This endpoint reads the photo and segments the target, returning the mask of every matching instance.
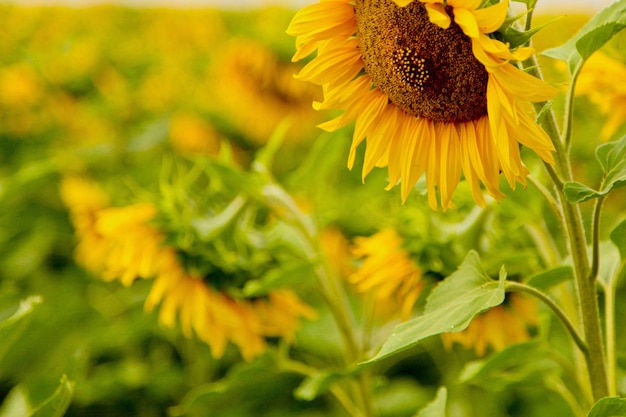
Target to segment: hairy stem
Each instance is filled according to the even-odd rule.
[[[571,117],[566,117],[563,138],[560,133],[553,110],[551,108],[542,120],[542,126],[551,139],[556,151],[555,159],[556,169],[547,166],[548,172],[556,187],[563,216],[568,247],[572,260],[580,315],[582,319],[585,341],[588,349],[585,353],[587,368],[593,396],[595,401],[608,395],[608,389],[605,356],[600,323],[600,316],[595,285],[595,280],[589,280],[590,267],[587,252],[587,244],[584,233],[582,215],[578,205],[574,205],[567,200],[563,190],[563,183],[572,180],[573,176],[569,154],[569,139],[572,121]],[[542,78],[535,56],[521,64],[536,78]],[[536,103],[535,108],[540,110],[545,103]],[[571,85],[569,89],[573,92],[575,86]]]
[[[529,285],[511,281],[507,281],[505,285],[505,291],[510,292],[521,292],[529,294],[539,299],[550,308],[564,325],[572,337],[577,346],[583,353],[587,354],[588,350],[588,346],[580,335],[575,327],[564,312],[556,302],[551,299],[547,294]]]

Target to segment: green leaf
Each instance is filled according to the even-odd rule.
[[[308,377],[304,379],[294,392],[294,396],[299,399],[307,401],[311,401],[327,391],[329,387],[339,379],[346,376],[335,373],[320,373]]]
[[[604,196],[611,192],[612,190],[626,186],[626,135],[619,140],[601,145],[596,148],[596,157],[604,173],[602,184],[599,191],[593,189],[586,185],[574,181],[566,182],[563,189],[566,197],[571,203],[580,203],[595,198]]]
[[[391,336],[387,339],[378,353],[366,363],[377,361],[414,346],[427,337],[447,332],[458,332],[464,330],[476,315],[503,302],[505,297],[504,284],[506,274],[503,268],[498,281],[491,279],[482,268],[478,254],[474,251],[470,251],[462,264],[457,270],[438,285],[429,296],[425,309],[424,314],[396,327]]]
[[[617,278],[618,271],[620,267],[620,253],[615,245],[610,241],[601,241],[599,244],[599,250],[601,261],[599,265],[598,275],[598,279],[607,286],[612,286]]]
[[[587,417],[626,417],[626,399],[617,397],[605,397],[597,402],[592,408],[589,413]]]
[[[445,417],[446,415],[447,389],[444,387],[440,387],[434,399],[415,415],[415,417]]]
[[[298,263],[296,264],[286,265],[280,268],[270,269],[264,276],[259,279],[255,279],[247,281],[243,289],[243,295],[246,297],[256,297],[265,295],[272,290],[297,285],[307,280],[313,282],[315,275],[312,265],[308,263]]]
[[[16,416],[25,417],[62,417],[70,405],[73,393],[73,385],[65,375],[61,379],[60,384],[53,394],[41,403],[35,406],[31,405],[28,396],[27,391],[24,386],[19,385],[12,390],[5,400],[0,411],[0,417],[12,417]]]
[[[626,26],[626,0],[622,0],[612,4],[601,11],[597,14],[573,37],[564,44],[559,47],[550,49],[543,52],[544,55],[554,58],[562,60],[568,63],[570,74],[576,74],[581,68],[587,58],[600,48],[614,35]]]
[[[21,301],[18,308],[11,316],[0,322],[0,360],[2,360],[11,347],[19,338],[28,325],[32,313],[38,305],[42,303],[42,298],[38,296],[31,296],[26,299]]]
[[[626,261],[626,219],[613,229],[610,235],[611,240],[618,248],[623,262]]]
[[[31,417],[60,417],[64,415],[71,402],[73,391],[73,383],[66,378],[65,374],[62,378],[59,386],[52,395],[39,405],[31,415]]]
[[[591,188],[584,184],[578,182],[572,181],[568,182],[564,183],[563,190],[568,201],[572,203],[581,203],[594,198],[598,198],[604,194]]]
[[[572,278],[573,276],[573,271],[571,266],[567,265],[563,265],[543,271],[530,277],[526,282],[526,284],[538,289],[545,291],[555,286]]]
[[[530,385],[535,385],[548,376],[551,371],[558,371],[559,367],[553,360],[549,359],[542,344],[537,341],[528,342],[512,345],[503,350],[492,355],[487,359],[468,363],[462,371],[458,381],[462,383],[470,383],[494,392],[501,392],[511,385],[526,382]]]
[[[602,191],[605,195],[612,190],[626,185],[626,135],[619,140],[601,145],[596,149],[596,156],[604,172],[604,176],[602,186]]]

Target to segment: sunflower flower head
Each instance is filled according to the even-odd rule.
[[[400,182],[403,202],[422,175],[426,176],[429,204],[433,209],[453,207],[451,197],[463,174],[477,203],[485,205],[481,184],[491,196],[500,200],[504,195],[499,189],[501,172],[511,187],[524,183],[528,170],[521,161],[519,148],[521,144],[532,149],[546,162],[553,163],[553,146],[549,138],[529,114],[529,102],[544,101],[556,94],[557,90],[518,69],[510,61],[526,59],[534,52],[529,48],[510,49],[508,45],[490,36],[505,22],[508,1],[480,9],[481,0],[330,0],[307,6],[295,15],[287,31],[296,38],[297,51],[292,59],[299,60],[317,50],[317,56],[301,69],[297,78],[323,86],[324,100],[313,104],[316,109],[345,109],[339,117],[320,125],[324,130],[333,131],[353,121],[355,125],[348,165],[352,169],[358,145],[366,141],[362,178],[375,167],[388,167],[389,189]]]
[[[535,300],[516,294],[510,294],[507,298],[507,303],[493,308],[474,318],[468,327],[460,332],[441,334],[444,347],[449,350],[456,342],[465,348],[474,349],[477,356],[483,357],[490,346],[495,351],[500,351],[508,346],[526,341],[530,339],[529,327],[538,325],[537,306]]]
[[[409,319],[414,305],[422,291],[423,287],[422,275],[421,271],[402,247],[403,240],[394,229],[385,229],[369,237],[360,237],[355,239],[354,255],[363,260],[359,269],[347,278],[353,284],[359,293],[372,294],[377,306],[383,307],[392,305],[400,307],[400,315],[403,320]]]
[[[61,197],[70,210],[70,214],[78,242],[76,252],[77,262],[93,273],[105,280],[119,280],[124,286],[131,286],[137,278],[154,280],[144,305],[147,312],[159,308],[158,315],[159,321],[165,328],[179,325],[186,338],[195,336],[209,345],[214,357],[219,358],[223,356],[229,343],[236,345],[244,359],[250,360],[265,352],[268,338],[280,337],[292,343],[302,318],[312,319],[316,318],[316,311],[301,301],[295,293],[286,289],[271,291],[263,297],[250,299],[233,296],[224,288],[217,288],[211,280],[187,267],[181,260],[180,249],[166,244],[166,235],[154,221],[159,213],[158,207],[150,203],[139,203],[118,207],[110,205],[108,195],[93,182],[77,177],[67,177],[61,184]]]

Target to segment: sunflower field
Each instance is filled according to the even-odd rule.
[[[274,6],[248,9],[25,6],[0,5],[0,417],[258,417],[545,417],[626,417],[626,31],[626,0],[589,15],[566,11],[559,15],[534,14],[536,0],[314,0],[301,9]]]

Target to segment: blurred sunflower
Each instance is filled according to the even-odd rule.
[[[422,291],[424,284],[421,271],[402,247],[403,241],[394,229],[385,229],[369,237],[357,237],[354,242],[353,254],[362,260],[361,267],[347,278],[353,284],[359,293],[372,294],[375,301],[375,306],[381,314],[398,311],[396,306],[400,306],[400,313],[402,320],[409,320],[414,305]]]
[[[220,114],[253,144],[263,144],[269,139],[279,123],[289,117],[292,123],[284,138],[289,142],[298,142],[311,136],[314,124],[320,120],[310,104],[318,95],[315,89],[292,78],[296,68],[293,64],[281,62],[274,52],[262,45],[249,41],[238,40],[230,43],[215,68],[216,81],[211,83],[212,92],[208,95],[218,108]]]
[[[473,348],[477,356],[484,356],[489,345],[496,351],[500,351],[508,346],[530,340],[529,327],[538,325],[537,305],[535,300],[518,294],[510,293],[507,297],[506,303],[493,308],[474,318],[468,327],[461,332],[445,333],[441,335],[444,346],[449,350],[455,342],[466,348]]]
[[[302,302],[294,292],[284,289],[272,291],[265,297],[250,299],[233,297],[226,292],[214,288],[201,277],[190,272],[181,264],[176,248],[165,245],[165,235],[152,223],[158,212],[156,207],[148,203],[140,203],[123,207],[111,207],[107,195],[94,183],[78,177],[68,177],[61,183],[61,197],[69,209],[78,240],[76,255],[77,262],[106,280],[119,279],[122,284],[129,286],[138,278],[156,278],[146,299],[145,308],[150,311],[160,304],[159,321],[163,326],[174,327],[178,321],[185,336],[190,337],[194,333],[211,347],[212,353],[217,359],[223,355],[229,341],[238,347],[244,359],[249,360],[265,351],[267,337],[279,337],[292,342],[301,317],[312,319],[316,317],[316,311]]]
[[[576,87],[576,94],[587,96],[607,118],[600,134],[600,139],[606,141],[626,122],[626,85],[615,80],[626,80],[626,64],[599,52],[594,54],[585,64],[579,75]]]
[[[70,218],[75,230],[77,241],[75,256],[77,263],[91,272],[99,273],[103,270],[108,250],[108,242],[95,228],[98,213],[109,206],[109,197],[101,188],[94,183],[79,177],[67,177],[62,180],[60,191],[61,197],[66,206],[70,208]]]
[[[438,206],[436,191],[438,187],[442,209],[452,207],[451,197],[463,173],[478,204],[485,205],[480,182],[496,200],[504,196],[499,189],[500,172],[513,188],[517,182],[524,184],[528,170],[521,162],[519,144],[532,148],[545,162],[553,163],[553,146],[549,138],[529,114],[529,102],[544,101],[556,94],[557,90],[513,66],[509,61],[527,59],[534,51],[530,48],[509,49],[509,45],[487,35],[494,33],[506,20],[508,0],[482,9],[480,0],[328,0],[299,10],[286,31],[296,38],[295,62],[317,50],[317,56],[300,71],[297,78],[323,86],[324,101],[313,103],[316,109],[345,109],[344,114],[319,126],[325,130],[334,131],[352,121],[356,122],[348,163],[349,169],[353,166],[358,145],[367,137],[362,178],[375,167],[388,167],[389,189],[401,180],[401,194],[404,201],[419,178],[425,173],[429,205],[435,210]]]

